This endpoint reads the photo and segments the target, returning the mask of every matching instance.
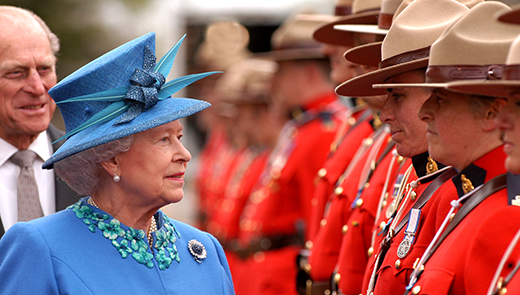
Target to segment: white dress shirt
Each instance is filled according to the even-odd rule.
[[[17,181],[21,168],[15,164],[9,161],[9,158],[19,150],[4,140],[0,138],[0,217],[6,232],[12,225],[18,221],[17,188]],[[38,156],[33,165],[41,204],[44,215],[48,215],[55,212],[55,181],[54,170],[43,170],[41,167],[44,161],[50,158],[53,152],[50,138],[48,136],[44,130],[30,146],[29,149],[35,152]]]

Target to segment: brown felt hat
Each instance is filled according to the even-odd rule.
[[[509,49],[512,43],[520,33],[520,26],[503,23],[496,20],[496,15],[511,9],[506,5],[496,0],[479,4],[473,8],[464,16],[448,28],[445,31],[431,47],[429,63],[426,73],[426,82],[415,84],[382,84],[373,86],[386,88],[399,87],[421,87],[444,88],[456,81],[465,81],[470,80],[482,83],[486,81],[496,81],[502,78],[502,71],[508,55]]]
[[[395,18],[389,31],[381,45],[381,61],[378,70],[356,77],[343,83],[336,88],[336,93],[345,96],[369,96],[386,94],[386,89],[373,89],[372,84],[382,83],[391,77],[409,71],[427,67],[430,46],[442,33],[444,29],[468,12],[469,8],[459,2],[451,0],[416,0],[411,3]]]
[[[323,43],[340,46],[354,46],[354,33],[343,30],[337,30],[333,27],[340,24],[358,24],[373,25],[377,24],[377,20],[381,6],[381,0],[354,0],[352,4],[351,14],[346,16],[340,17],[337,16],[333,19],[319,26],[314,32],[313,37],[320,42]]]

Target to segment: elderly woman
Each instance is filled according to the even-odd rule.
[[[9,230],[0,242],[0,291],[4,294],[233,294],[233,284],[224,252],[215,238],[192,227],[169,218],[159,210],[162,206],[180,201],[183,197],[184,174],[191,155],[182,145],[183,127],[178,120],[208,107],[208,103],[197,100],[171,97],[174,92],[211,73],[188,76],[165,82],[181,41],[156,64],[154,55],[155,35],[150,33],[119,47],[88,64],[60,82],[49,92],[59,106],[67,127],[67,142],[42,166],[48,169],[54,167],[57,174],[79,193],[90,196],[56,214],[29,222],[18,223]]]

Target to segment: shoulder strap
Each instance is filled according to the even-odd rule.
[[[456,170],[454,168],[450,168],[441,174],[433,180],[423,192],[417,201],[413,205],[412,209],[421,209],[429,200],[435,191],[443,184],[457,174]],[[400,223],[396,226],[395,230],[394,235],[400,231],[407,223],[409,218],[410,210],[402,219]]]
[[[442,242],[464,218],[468,214],[479,204],[488,197],[502,189],[506,188],[507,184],[507,179],[506,174],[501,174],[483,185],[480,190],[467,200],[451,221],[442,234],[439,239],[435,244],[424,261],[425,264]]]

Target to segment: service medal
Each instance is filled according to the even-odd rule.
[[[405,257],[408,253],[410,249],[412,244],[412,240],[411,236],[407,235],[400,244],[397,251],[397,256],[401,259]]]

